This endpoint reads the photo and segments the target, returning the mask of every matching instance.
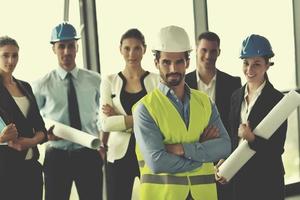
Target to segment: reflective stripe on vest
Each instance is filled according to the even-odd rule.
[[[188,177],[186,176],[182,177],[169,175],[158,175],[160,176],[149,174],[145,174],[141,176],[141,183],[145,183],[164,184],[174,184],[185,185],[189,185],[189,179],[191,185],[206,184],[215,183],[215,179],[214,174],[206,175],[200,175]]]

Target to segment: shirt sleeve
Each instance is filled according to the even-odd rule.
[[[180,156],[168,153],[165,148],[163,141],[163,136],[159,128],[151,117],[148,111],[144,105],[141,103],[136,106],[136,108],[133,113],[134,127],[134,132],[136,140],[144,159],[146,163],[154,173],[174,173],[185,172],[193,170],[201,166],[202,164],[201,162],[193,160]]]
[[[96,124],[99,132],[100,131],[102,130],[101,126],[100,115],[99,111],[100,112],[100,88],[99,86],[101,85],[101,80],[100,78],[100,83],[98,85],[98,89],[97,87],[96,93],[95,100],[97,108],[95,112],[96,112],[96,121],[97,119]]]
[[[40,111],[42,107],[44,107],[46,99],[44,95],[42,93],[41,87],[40,83],[36,81],[37,82],[32,83],[32,87],[33,93],[35,97],[37,105]]]
[[[106,116],[102,111],[102,106],[107,104],[113,107],[114,107],[113,104],[112,98],[116,98],[112,92],[112,87],[111,83],[107,77],[103,79],[100,86],[100,112],[99,110],[101,125],[101,129],[106,132],[115,131],[122,131],[126,130],[126,126],[125,122],[124,115]]]
[[[183,144],[185,155],[184,154],[185,157],[195,161],[204,162],[215,162],[221,159],[227,158],[229,156],[231,149],[231,145],[230,138],[221,120],[220,116],[216,107],[215,104],[211,103],[212,108],[212,112],[208,126],[212,125],[218,128],[220,136],[217,138],[209,140],[206,141],[201,143],[199,142],[191,143],[187,143]]]

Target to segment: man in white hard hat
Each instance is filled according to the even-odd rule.
[[[58,67],[46,75],[35,83],[33,89],[40,111],[44,117],[57,121],[95,136],[99,135],[100,129],[97,125],[98,117],[100,91],[99,87],[100,83],[100,74],[80,68],[77,68],[75,60],[77,54],[78,46],[77,41],[79,38],[74,27],[69,22],[63,22],[54,27],[51,37],[52,50],[57,55],[58,63]],[[102,200],[102,161],[97,151],[67,140],[61,139],[57,137],[49,131],[48,137],[49,141],[45,156],[44,164],[45,186],[45,200],[69,200],[71,189],[74,181],[78,194],[80,200]]]
[[[185,30],[176,26],[169,26],[161,29],[158,35],[158,41],[153,50],[155,57],[155,64],[161,76],[161,82],[158,88],[147,95],[136,104],[133,114],[134,122],[134,131],[137,142],[137,153],[141,174],[141,191],[140,195],[142,200],[169,200],[202,199],[217,200],[217,195],[214,174],[213,162],[228,156],[230,152],[230,140],[227,132],[222,123],[215,104],[211,102],[207,95],[199,91],[191,89],[185,84],[185,72],[189,65],[189,52],[192,50],[188,36]]]

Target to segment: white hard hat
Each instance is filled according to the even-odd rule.
[[[180,27],[176,26],[168,26],[161,29],[157,36],[156,43],[155,42],[154,47],[152,50],[153,52],[157,51],[170,52],[182,52],[191,51],[192,49],[188,35],[184,29]]]

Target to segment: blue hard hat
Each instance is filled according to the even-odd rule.
[[[75,30],[74,26],[67,22],[62,22],[64,23],[61,23],[55,27],[53,28],[52,32],[51,39],[50,43],[52,44],[59,41],[70,40],[77,40],[81,38],[78,35],[77,37],[76,28]]]
[[[249,36],[243,41],[241,50],[240,54],[240,58],[243,59],[245,58],[259,56],[266,57],[270,58],[274,56],[270,42],[264,37],[259,35],[253,34]]]

